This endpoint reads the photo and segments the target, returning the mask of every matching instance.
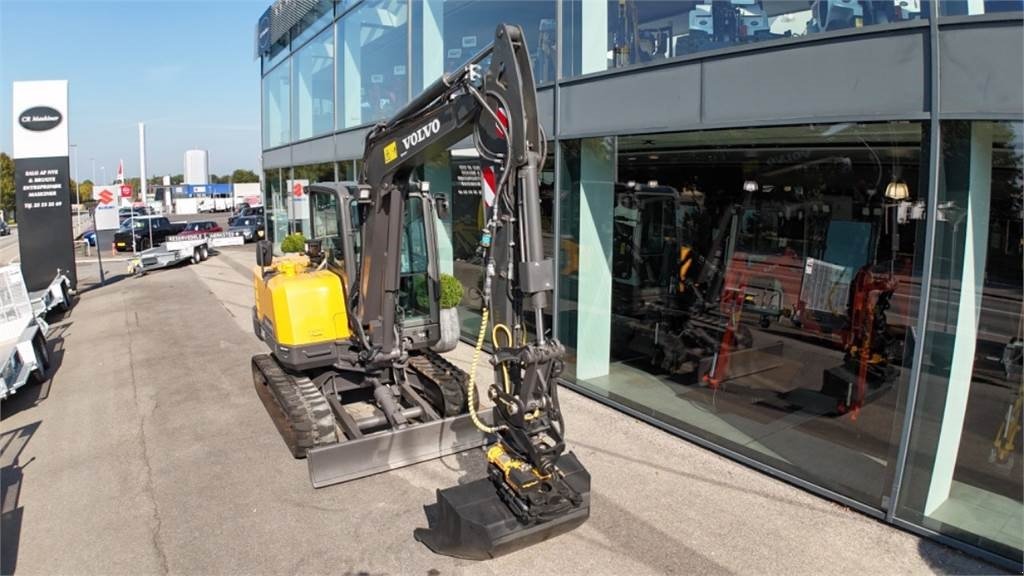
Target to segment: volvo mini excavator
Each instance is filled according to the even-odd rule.
[[[494,42],[458,69],[436,81],[388,121],[377,125],[367,134],[360,182],[309,186],[311,236],[303,256],[274,259],[268,242],[258,245],[255,284],[254,330],[271,350],[252,359],[255,387],[295,457],[307,457],[314,486],[342,482],[486,444],[487,477],[437,492],[437,503],[427,507],[429,528],[416,530],[415,537],[439,554],[486,560],[572,530],[590,516],[590,475],[573,453],[566,451],[556,381],[563,367],[564,349],[543,322],[554,290],[554,262],[543,257],[539,187],[546,142],[537,114],[535,87],[527,47],[519,26],[498,25]],[[433,196],[417,170],[430,159],[469,136],[496,177],[479,246],[483,264],[481,326],[469,375],[429,350],[439,340],[438,299],[439,292],[435,210],[444,210],[444,200]],[[495,382],[486,392],[494,408],[483,410],[478,407],[475,374],[489,326]]]

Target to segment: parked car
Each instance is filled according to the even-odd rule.
[[[0,236],[6,236],[10,234],[10,229],[7,223],[1,220],[0,221]]]
[[[262,239],[265,235],[263,220],[262,216],[247,216],[236,219],[235,223],[230,226],[229,232],[241,235],[246,242]]]
[[[114,242],[115,250],[120,251],[144,250],[163,243],[167,237],[180,233],[186,224],[173,224],[164,216],[135,216],[125,220],[114,236]]]
[[[236,221],[245,217],[258,217],[262,219],[264,212],[264,206],[258,206],[256,207],[245,207],[234,216],[230,217],[228,220],[228,226],[234,226]]]
[[[215,222],[211,221],[201,221],[197,222],[189,222],[178,236],[189,236],[210,234],[224,232],[221,226]]]
[[[119,209],[119,220],[123,221],[124,220],[131,217],[139,217],[148,215],[141,207],[135,207],[133,208],[123,208]]]
[[[81,239],[88,243],[89,246],[94,247],[96,246],[96,233],[94,229],[89,229],[82,233]]]

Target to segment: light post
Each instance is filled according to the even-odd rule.
[[[104,184],[102,185],[106,185],[105,167],[103,166],[100,167],[101,170],[102,180]]]
[[[75,149],[75,178],[76,184],[75,188],[76,196],[76,218],[77,232],[81,234],[81,202],[80,191],[81,181],[79,177],[79,158],[80,152],[77,144],[70,144],[69,147]]]

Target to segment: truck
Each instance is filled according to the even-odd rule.
[[[68,310],[72,303],[69,278],[59,270],[53,281],[44,289],[31,292],[27,290],[19,263],[0,267],[0,360],[2,364],[0,371],[0,400],[6,399],[28,383],[42,383],[47,378],[50,362],[47,335],[49,328],[46,317],[52,310]]]
[[[117,252],[130,251],[144,251],[163,243],[168,237],[176,235],[183,231],[187,224],[185,222],[173,223],[165,216],[140,216],[136,215],[128,218],[114,236],[114,247]]]

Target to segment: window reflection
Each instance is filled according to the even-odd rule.
[[[564,35],[567,39],[565,70],[570,75],[641,64],[716,49],[781,38],[793,37],[909,20],[927,17],[927,0],[716,0],[694,1],[638,0],[609,1],[603,11],[582,0],[564,0],[563,12],[566,20]],[[593,58],[592,52],[607,48],[606,59]],[[607,38],[607,46],[600,46],[600,38]]]
[[[1024,458],[1022,430],[1022,404],[1024,400],[1024,177],[1024,127],[1021,123],[949,121],[942,123],[942,149],[933,280],[915,420],[913,424],[909,459],[899,510],[902,517],[1020,561],[1024,559]]]
[[[320,163],[308,165],[295,166],[292,171],[292,178],[285,181],[285,185],[282,191],[281,205],[286,219],[288,233],[300,233],[308,236],[314,233],[310,223],[310,212],[308,186],[312,184],[332,182],[335,180],[334,173],[334,163]]]
[[[340,127],[349,128],[392,116],[407,102],[408,88],[406,52],[407,43],[408,5],[404,0],[365,0],[338,21],[337,34],[339,44],[338,91]]]
[[[294,109],[293,130],[296,140],[304,139],[332,131],[334,126],[334,37],[332,28],[327,30],[303,47],[294,57]]]
[[[444,71],[452,72],[494,39],[494,32],[498,23],[516,24],[522,27],[527,43],[536,83],[552,82],[555,77],[554,65],[556,52],[555,5],[554,1],[472,0],[446,0],[444,4],[443,24],[444,46]]]
[[[991,13],[1024,11],[1024,0],[944,0],[939,4],[942,16],[969,16]]]
[[[263,79],[263,148],[270,148],[290,143],[290,60],[268,73]]]
[[[881,506],[898,435],[897,400],[909,371],[920,282],[915,240],[923,236],[926,188],[919,177],[922,130],[917,123],[817,126],[624,137],[618,138],[617,182],[594,186],[612,174],[587,154],[568,150],[568,195],[563,205],[563,229],[563,264],[562,300],[579,302],[576,336],[594,348],[597,323],[608,326],[605,361],[579,343],[572,363],[583,384],[639,410],[872,505]],[[611,269],[611,299],[604,312],[596,309],[580,287],[599,285],[603,262],[588,234],[607,244]],[[561,332],[571,335],[574,318],[563,314]]]

